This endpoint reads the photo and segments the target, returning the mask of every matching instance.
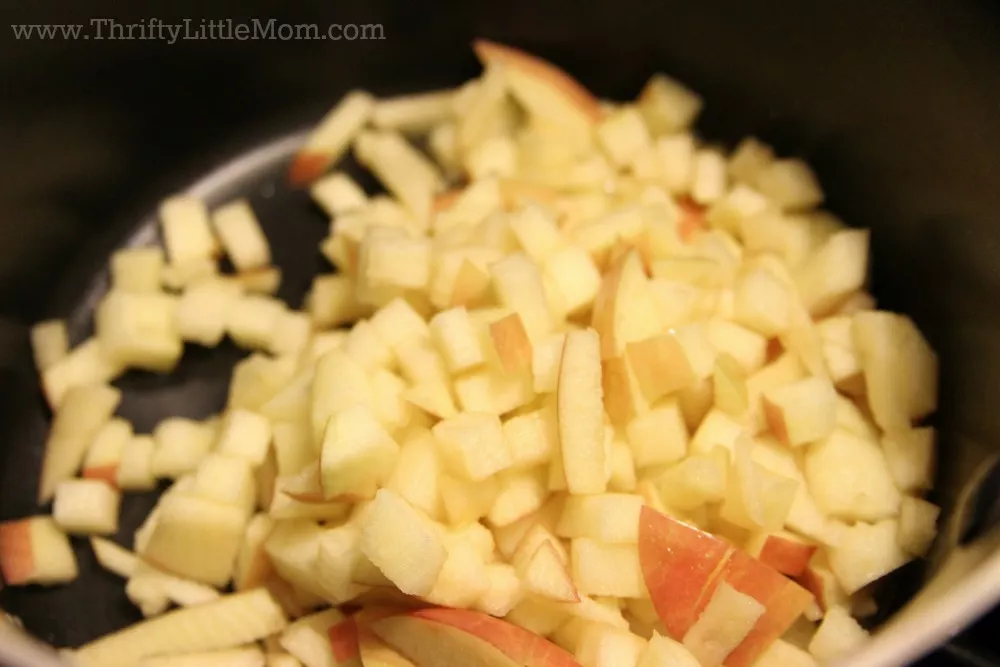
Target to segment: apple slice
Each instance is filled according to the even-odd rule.
[[[377,620],[372,624],[371,629],[381,640],[400,653],[418,667],[518,667],[517,663],[505,656],[502,652],[485,641],[452,626],[408,615],[400,615]]]
[[[596,331],[590,329],[567,332],[562,358],[557,393],[559,430],[561,442],[561,452],[568,488],[571,493],[602,493],[606,488],[606,454],[604,444],[604,418],[600,355],[600,337]]]
[[[67,392],[55,414],[46,442],[38,498],[40,503],[45,504],[54,497],[58,484],[74,476],[83,463],[89,445],[109,419],[121,400],[121,391],[116,388],[100,384],[72,388]]]
[[[126,579],[130,578],[134,572],[138,563],[138,558],[130,551],[106,539],[98,537],[91,537],[90,543],[96,559],[102,568],[119,576]]]
[[[123,667],[136,664],[149,657],[203,652],[236,648],[265,638],[283,630],[287,621],[280,607],[269,592],[263,589],[256,589],[252,591],[225,596],[214,602],[178,610],[104,637],[80,648],[74,655],[76,663],[85,667]]]
[[[682,638],[696,621],[703,605],[711,594],[719,573],[730,557],[733,549],[724,541],[656,511],[644,505],[640,513],[639,540],[639,556],[646,587],[666,630],[672,637]]]
[[[504,662],[489,662],[483,664],[502,665],[514,664],[526,667],[580,667],[571,655],[545,639],[502,620],[493,618],[480,612],[439,608],[414,611],[409,618],[449,628],[468,638],[467,644],[470,648],[483,642],[504,657]],[[447,666],[451,663],[426,663],[414,658],[415,663],[421,667],[434,667],[439,664]],[[468,658],[473,659],[483,654],[480,650],[468,653]],[[375,631],[382,636],[381,622],[377,622]],[[456,666],[478,664],[470,662],[456,662]]]
[[[573,78],[554,65],[517,49],[480,39],[473,42],[473,49],[485,67],[502,68],[504,79],[516,99],[533,115],[551,122],[574,139],[579,144],[589,145],[594,126],[602,120],[604,114],[599,102]]]
[[[793,534],[783,530],[770,533],[764,532],[755,534],[746,545],[747,552],[765,564],[790,577],[800,577],[806,572],[811,559],[817,548],[817,544],[812,544]]]
[[[78,575],[77,563],[68,538],[58,527],[53,519],[42,516],[0,523],[0,571],[7,586],[21,586],[35,583],[45,585],[64,584],[75,580]]]
[[[758,620],[764,615],[766,608],[758,601],[752,597],[736,590],[723,581],[715,590],[711,598],[699,617],[684,636],[683,644],[703,667],[717,667],[723,663],[734,649],[742,643],[749,634]]]
[[[761,653],[765,651],[772,642],[782,636],[813,601],[813,596],[805,589],[785,577],[772,568],[751,557],[742,551],[736,550],[725,566],[720,578],[739,592],[752,597],[767,609],[753,626],[746,638],[729,654],[725,661],[726,667],[750,667]]]
[[[375,101],[368,93],[361,91],[351,91],[340,100],[337,105],[320,120],[294,158],[289,171],[289,180],[293,186],[303,186],[315,180],[343,155],[358,131],[363,127],[370,117],[375,107]]]
[[[265,549],[265,544],[273,528],[274,522],[267,514],[258,514],[251,519],[247,526],[236,562],[233,582],[235,590],[248,590],[262,585],[273,574],[273,567]]]
[[[648,339],[662,333],[662,323],[658,318],[655,300],[639,254],[633,250],[621,256],[611,267],[605,276],[594,303],[592,325],[601,336],[601,355],[604,360],[625,353],[627,344]]]

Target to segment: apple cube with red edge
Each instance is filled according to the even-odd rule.
[[[78,575],[78,567],[68,538],[50,517],[40,516],[0,523],[0,573],[6,586],[20,586],[30,584],[54,585],[72,582]]]
[[[790,577],[798,577],[804,574],[809,565],[810,560],[817,549],[817,545],[784,530],[773,532],[763,532],[753,535],[745,547],[749,554],[765,564]]]
[[[329,639],[335,664],[339,667],[348,665],[361,667],[362,663],[359,642],[359,630],[356,618],[351,616],[331,626],[328,631]]]

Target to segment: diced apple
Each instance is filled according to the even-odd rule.
[[[492,526],[508,525],[536,511],[541,507],[548,495],[547,482],[549,469],[541,467],[527,470],[505,472],[500,475],[500,489],[487,515],[488,520]]]
[[[851,594],[908,562],[912,558],[903,551],[897,542],[898,522],[893,520],[885,520],[874,524],[858,523],[843,529],[839,542],[830,554],[831,568],[846,592]]]
[[[741,365],[730,355],[724,353],[717,356],[712,378],[712,384],[715,406],[730,417],[736,420],[742,419],[747,415],[749,408],[749,396],[747,384],[747,374]]]
[[[899,545],[908,553],[918,557],[926,556],[937,534],[937,521],[941,508],[923,499],[907,496],[901,502],[897,537]]]
[[[260,415],[248,410],[237,409],[229,412],[224,421],[216,449],[217,453],[243,458],[255,466],[262,464],[267,455],[271,439],[271,426],[268,420]]]
[[[501,563],[486,564],[485,576],[488,584],[488,588],[475,604],[475,609],[496,617],[504,617],[520,600],[523,594],[520,579],[512,566]]]
[[[628,443],[632,451],[636,467],[641,469],[647,467],[673,463],[683,458],[687,454],[688,434],[678,402],[673,400],[667,400],[662,402],[647,413],[639,416],[630,421],[626,430]]]
[[[517,253],[490,265],[489,270],[499,302],[519,315],[530,340],[540,339],[552,331],[553,319],[545,297],[541,271],[536,263],[525,254]]]
[[[786,531],[779,531],[771,533],[756,533],[746,545],[747,552],[765,564],[790,577],[798,577],[804,574],[818,546]]]
[[[119,376],[126,369],[123,364],[109,356],[96,338],[91,338],[77,346],[66,356],[47,369],[42,374],[42,384],[47,401],[53,409],[58,408],[71,388],[85,385],[107,383]]]
[[[147,491],[156,487],[156,478],[152,470],[152,461],[155,454],[156,444],[153,436],[139,435],[131,438],[130,442],[124,448],[115,478],[116,486],[123,491]]]
[[[273,574],[273,568],[264,546],[273,528],[274,522],[267,514],[258,514],[251,519],[247,526],[237,557],[233,582],[235,590],[249,590],[261,585]]]
[[[442,474],[439,480],[439,486],[444,512],[450,524],[456,526],[485,517],[491,509],[500,491],[500,486],[497,477],[493,476],[477,481],[471,481],[456,478],[446,474]]]
[[[810,445],[805,454],[804,469],[810,492],[822,509],[832,516],[851,520],[872,521],[895,516],[899,513],[900,494],[894,483],[884,455],[878,445],[841,430],[836,430],[828,437]]]
[[[154,430],[153,436],[156,442],[156,448],[151,462],[152,474],[160,478],[177,478],[194,471],[212,448],[215,443],[215,431],[203,423],[180,417],[170,417],[160,422]]]
[[[367,308],[358,303],[356,296],[356,283],[354,277],[344,274],[320,275],[314,278],[308,302],[308,310],[315,326],[321,329],[329,328],[358,319],[366,314]]]
[[[186,654],[174,656],[166,656],[147,658],[138,663],[142,667],[265,667],[265,656],[261,649],[255,646],[248,647]]]
[[[31,584],[54,585],[69,583],[78,577],[78,567],[69,540],[52,518],[42,516],[0,523],[0,573],[6,586],[21,586]]]
[[[827,611],[815,635],[809,645],[808,650],[816,659],[825,663],[836,658],[840,658],[862,645],[868,640],[869,635],[843,607],[833,607]]]
[[[323,440],[321,458],[321,477],[324,496],[329,500],[347,497],[354,498],[371,498],[381,484],[388,480],[395,466],[400,447],[378,422],[374,415],[365,407],[356,405],[337,412],[328,423]]]
[[[558,425],[556,411],[550,405],[540,409],[512,417],[503,423],[503,435],[511,454],[511,469],[526,468],[547,463],[558,450]]]
[[[432,336],[449,368],[454,374],[477,367],[485,361],[481,344],[465,307],[457,307],[439,313],[432,318],[429,325]]]
[[[716,589],[698,619],[685,635],[683,644],[697,659],[703,667],[715,667],[722,664],[733,650],[747,637],[754,625],[766,610],[765,606],[750,596],[739,592],[723,581]]]
[[[218,249],[217,243],[212,234],[209,222],[208,210],[203,201],[195,197],[186,195],[175,195],[160,203],[159,212],[164,244],[171,264],[179,265],[189,261],[215,257]]]
[[[727,479],[727,494],[720,511],[721,517],[738,526],[752,530],[778,530],[784,525],[794,501],[799,482],[795,479],[776,473],[754,460],[752,453],[755,444],[744,436],[736,440],[732,464]]]
[[[904,492],[922,491],[932,488],[935,465],[935,431],[931,426],[886,433],[881,440],[882,449],[890,472],[898,489]]]
[[[54,319],[37,323],[31,328],[30,337],[33,357],[37,370],[42,373],[67,357],[69,350],[69,339],[65,320]]]
[[[825,438],[831,435],[836,425],[836,391],[830,381],[819,377],[813,377],[766,391],[762,395],[764,414],[771,430],[780,441],[790,446],[798,446]]]
[[[755,663],[755,667],[818,667],[816,660],[807,652],[787,641],[779,639],[774,641]]]
[[[442,518],[443,511],[440,488],[441,464],[438,458],[434,439],[429,432],[424,430],[402,440],[394,471],[384,486],[394,491],[432,518],[437,519]]]
[[[572,541],[572,555],[573,579],[581,593],[596,595],[610,595],[633,598],[642,598],[648,595],[642,574],[638,549],[635,545],[621,544],[607,544],[588,538],[577,538]]]
[[[904,316],[881,311],[864,311],[854,315],[853,331],[856,348],[864,371],[868,402],[876,421],[884,430],[891,431],[909,428],[912,420],[920,419],[937,408],[938,376],[938,358],[912,321]]]
[[[39,489],[39,502],[44,503],[52,499],[58,484],[74,476],[83,463],[88,447],[94,438],[109,419],[121,400],[121,390],[105,385],[98,384],[72,388],[68,391],[54,417],[47,439]]]
[[[674,134],[689,127],[702,108],[702,101],[700,97],[675,80],[663,74],[655,74],[645,85],[639,97],[638,106],[653,136]]]
[[[521,318],[518,314],[513,313],[490,324],[490,335],[495,352],[505,373],[510,374],[516,374],[531,369],[533,357],[532,346]]]
[[[608,544],[625,543],[637,543],[640,511],[644,501],[640,495],[609,493],[584,496],[572,496],[567,499],[555,531],[558,536],[569,538],[591,538]]]
[[[299,619],[286,627],[280,637],[280,645],[303,664],[308,667],[329,665],[334,666],[341,663],[335,657],[330,635],[331,630],[344,620],[344,615],[339,610],[329,609]]]
[[[606,489],[606,454],[604,446],[604,414],[603,409],[600,355],[600,336],[593,330],[567,332],[562,359],[557,393],[559,429],[562,459],[566,474],[567,484],[571,493],[600,493]]]
[[[631,419],[648,411],[649,404],[638,382],[637,376],[625,355],[606,359],[602,361],[602,386],[606,411],[614,424],[620,427],[626,426]]]
[[[620,665],[630,667],[637,665],[638,658],[647,644],[644,640],[629,631],[605,625],[601,626],[594,624],[582,633],[575,656],[581,664],[597,667],[614,667]]]
[[[295,157],[289,171],[289,180],[293,185],[302,186],[315,180],[343,155],[356,134],[365,124],[371,116],[375,103],[371,95],[362,91],[351,91],[344,96],[317,124]]]
[[[737,438],[744,432],[742,426],[720,410],[713,409],[705,416],[690,442],[689,451],[693,454],[710,454],[716,447],[721,446],[731,452]]]
[[[469,541],[453,540],[447,546],[448,555],[432,589],[422,597],[431,603],[454,608],[468,608],[475,604],[489,589],[483,557],[476,546]]]
[[[566,246],[553,252],[547,259],[544,266],[545,276],[550,279],[558,296],[563,310],[566,316],[573,316],[586,312],[593,303],[599,291],[601,283],[601,275],[595,263],[588,253],[581,248],[574,246]]]
[[[662,325],[658,318],[653,295],[639,254],[632,250],[618,259],[606,274],[595,300],[591,324],[601,336],[601,355],[603,359],[618,356],[625,352],[627,344],[648,339],[661,333]]]
[[[683,511],[691,510],[724,499],[727,487],[728,452],[724,458],[711,454],[694,454],[662,473],[656,480],[658,490],[663,501],[672,508]]]
[[[857,290],[863,288],[867,277],[869,250],[869,232],[865,230],[845,230],[833,234],[800,268],[796,277],[796,281],[802,300],[811,314],[816,315],[828,312],[847,296]]]
[[[268,266],[271,262],[271,254],[267,239],[260,227],[255,215],[245,198],[228,203],[212,212],[212,225],[226,253],[238,272],[253,270]]]
[[[66,532],[75,535],[90,535],[94,534],[107,535],[116,533],[118,529],[121,496],[118,490],[100,480],[66,480],[57,486],[53,506],[53,517],[59,527]]]
[[[173,576],[154,567],[139,559],[126,587],[126,595],[142,612],[145,617],[156,616],[164,612],[171,603],[181,606],[195,606],[213,602],[219,599],[219,594],[213,587]]]
[[[95,313],[95,334],[106,354],[124,365],[159,372],[169,372],[175,367],[183,351],[183,346],[176,323],[177,298],[161,293],[145,293],[141,294],[112,291],[102,300]]]
[[[690,385],[695,379],[694,371],[683,343],[673,334],[665,333],[644,340],[628,343],[626,347],[626,356],[646,399],[652,402],[661,397]]]
[[[151,562],[174,574],[194,580],[220,587],[228,583],[232,575],[235,561],[245,531],[246,517],[243,510],[194,497],[181,495],[170,499],[162,506],[157,523],[143,555]]]
[[[331,217],[348,213],[365,207],[369,201],[364,191],[350,176],[343,172],[334,172],[315,181],[310,188],[310,193],[314,201]]]
[[[133,437],[132,423],[120,418],[112,418],[98,431],[88,449],[83,464],[81,476],[86,479],[96,479],[103,480],[113,486],[117,486],[117,471],[125,449]]]
[[[670,638],[655,632],[638,657],[636,667],[700,667],[698,660],[684,645]]]
[[[253,294],[244,294],[232,304],[226,323],[226,331],[238,346],[249,349],[267,350],[271,348],[278,322],[285,310],[285,304],[272,296]]]
[[[122,667],[135,664],[150,656],[191,653],[236,648],[277,633],[285,628],[287,621],[279,605],[265,589],[255,590],[223,597],[211,603],[179,610],[104,637],[80,648],[75,655],[77,663],[86,667]]]
[[[364,554],[403,592],[413,595],[422,595],[431,591],[448,554],[436,530],[427,518],[414,509],[410,504],[392,491],[380,489],[362,524],[361,548]]]
[[[102,568],[125,579],[130,578],[136,569],[138,559],[133,553],[113,542],[99,537],[91,537],[90,543],[96,559]]]
[[[510,466],[511,458],[507,444],[504,438],[500,421],[494,414],[468,412],[439,422],[433,429],[442,459],[452,472],[472,481],[479,481]]]

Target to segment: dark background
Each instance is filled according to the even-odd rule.
[[[993,2],[892,0],[831,2],[749,2],[745,0],[456,3],[348,1],[282,4],[266,2],[142,3],[83,0],[70,6],[0,0],[0,374],[5,401],[0,426],[0,520],[25,511],[25,462],[36,459],[44,418],[27,363],[26,326],[41,317],[68,314],[96,273],[104,254],[150,213],[156,201],[233,153],[312,121],[353,86],[388,93],[458,83],[479,71],[467,45],[477,35],[515,43],[559,62],[604,97],[632,97],[652,71],[663,70],[692,85],[708,102],[698,129],[707,138],[729,144],[750,133],[772,142],[782,153],[802,155],[817,168],[833,210],[855,225],[873,227],[874,289],[882,305],[912,314],[942,355],[942,462],[936,499],[950,511],[969,471],[995,452],[1000,432],[1000,382],[1000,271],[1000,8]],[[326,42],[236,42],[14,41],[9,23],[85,23],[96,16],[127,22],[154,17],[173,23],[185,18],[271,18],[290,23],[382,23],[386,40]],[[79,585],[48,597],[52,617],[39,617],[33,631],[56,641],[75,641],[74,627],[96,628],[122,613],[99,599],[103,589]],[[969,647],[997,652],[996,620],[988,619],[962,639]]]

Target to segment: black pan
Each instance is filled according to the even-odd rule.
[[[0,415],[0,520],[33,514],[41,448],[48,418],[30,362],[26,327],[44,317],[68,317],[77,340],[89,334],[91,306],[107,285],[106,261],[114,247],[153,240],[155,203],[170,193],[191,188],[213,203],[247,195],[262,221],[284,275],[280,296],[298,306],[314,273],[328,269],[315,248],[327,229],[305,193],[286,187],[285,171],[299,133],[351,87],[386,94],[458,84],[479,71],[468,44],[477,35],[516,44],[563,65],[603,97],[627,99],[653,71],[666,70],[704,95],[707,105],[697,130],[725,146],[750,133],[774,144],[781,153],[804,157],[815,167],[827,192],[829,208],[852,224],[873,228],[874,291],[882,307],[911,314],[942,357],[941,460],[934,500],[943,505],[951,535],[967,535],[970,486],[1000,448],[1000,334],[1000,38],[1000,10],[991,3],[882,0],[877,2],[704,0],[692,3],[628,0],[430,4],[365,0],[287,6],[261,2],[149,3],[140,10],[106,0],[86,0],[71,7],[3,6],[0,28]],[[213,20],[382,24],[383,41],[204,41],[14,40],[6,23],[82,23],[113,17],[122,24],[155,17],[165,22]],[[57,646],[75,646],[138,619],[118,579],[99,570],[82,542],[78,550],[83,576],[68,588],[0,590],[0,607],[21,619],[30,633]],[[132,371],[116,383],[126,391],[120,412],[143,431],[167,415],[206,416],[223,408],[230,369],[243,353],[227,345],[213,351],[189,347],[177,372],[166,377]],[[881,599],[888,614],[919,588],[929,568],[917,564],[899,575]],[[127,543],[156,497],[130,496],[123,513],[121,541]]]

